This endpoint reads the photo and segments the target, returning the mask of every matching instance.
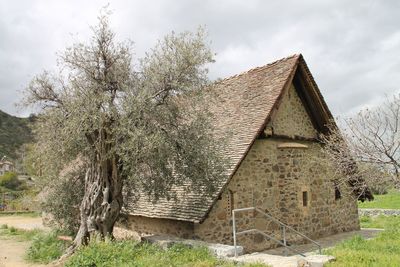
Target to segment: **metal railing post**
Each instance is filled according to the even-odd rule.
[[[236,258],[237,256],[237,247],[236,232],[236,227],[235,216],[235,212],[233,209],[232,214],[232,218],[233,234],[234,248],[235,252],[234,253]]]
[[[294,252],[300,255],[306,257],[303,254],[287,244],[286,231],[288,230],[304,238],[317,246],[320,254],[322,253],[322,246],[317,242],[308,237],[300,232],[296,230],[292,227],[283,223],[277,219],[261,210],[255,207],[248,207],[246,208],[241,208],[232,210],[232,217],[233,237],[234,241],[235,257],[237,257],[237,236],[240,235],[255,232],[260,234],[267,238],[272,240],[285,247],[284,253],[287,257],[289,250]],[[282,240],[277,239],[272,236],[261,231],[255,228],[237,232],[237,227],[235,217],[236,212],[243,212],[246,211],[254,211],[259,213],[263,215],[267,218],[280,225],[281,234]]]
[[[286,228],[283,224],[282,229],[283,238],[284,250],[284,255],[287,256],[288,254],[287,248],[286,233]]]

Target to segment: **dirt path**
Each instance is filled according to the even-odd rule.
[[[31,264],[27,263],[24,259],[26,250],[29,246],[31,242],[23,241],[19,241],[15,239],[0,239],[0,267],[41,267],[46,265]]]
[[[13,215],[9,216],[0,216],[0,225],[7,224],[8,226],[12,226],[19,229],[32,230],[36,228],[43,229],[47,229],[47,228],[43,226],[41,217],[36,217],[22,216]]]
[[[33,264],[27,263],[24,259],[26,251],[30,244],[30,241],[21,241],[15,238],[0,237],[0,267],[41,267],[46,265]],[[42,224],[41,217],[14,216],[0,216],[0,225],[7,224],[8,226],[12,226],[16,228],[30,230],[37,228],[46,229]]]

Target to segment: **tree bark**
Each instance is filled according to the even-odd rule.
[[[103,240],[106,238],[113,238],[113,228],[115,223],[119,216],[123,201],[122,190],[123,182],[119,173],[118,169],[116,156],[112,156],[111,159],[102,159],[106,155],[97,155],[88,168],[85,177],[85,192],[83,200],[80,207],[80,228],[71,246],[65,254],[70,255],[81,245],[86,245],[91,238],[99,238]]]

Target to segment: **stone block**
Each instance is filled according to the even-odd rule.
[[[330,255],[311,255],[309,256],[308,256],[304,259],[307,263],[309,265],[300,265],[300,266],[309,267],[323,267],[325,263],[327,263],[335,260],[335,257],[334,257]],[[297,265],[299,266],[299,264]]]
[[[159,246],[164,249],[167,249],[171,247],[176,244],[182,244],[189,247],[207,247],[215,256],[223,258],[235,256],[235,247],[230,245],[221,244],[213,243],[208,243],[203,241],[190,239],[182,239],[174,237],[168,236],[152,235],[154,236],[148,236],[141,238],[150,243],[155,244]],[[244,250],[242,246],[236,246],[237,255],[242,255]]]

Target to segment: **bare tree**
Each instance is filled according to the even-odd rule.
[[[324,153],[328,160],[336,164],[336,170],[341,173],[345,173],[345,180],[353,182],[361,193],[367,189],[367,184],[373,185],[382,183],[383,180],[390,178],[393,184],[396,188],[400,188],[400,131],[399,127],[400,121],[400,95],[395,95],[377,107],[363,110],[351,118],[344,120],[344,127],[339,131],[337,127],[332,124],[330,128],[330,134],[322,137],[322,140],[325,144],[324,149]]]
[[[99,24],[93,28],[93,36],[89,44],[79,43],[68,48],[59,58],[60,73],[55,75],[45,72],[34,79],[27,90],[26,104],[40,105],[41,110],[36,129],[36,148],[40,150],[42,162],[46,162],[43,171],[49,180],[56,179],[67,163],[77,158],[81,159],[85,168],[85,192],[80,208],[80,227],[70,251],[73,252],[76,247],[87,243],[88,239],[95,235],[101,238],[112,237],[113,228],[122,208],[124,186],[129,186],[128,190],[142,190],[155,199],[169,195],[172,186],[179,185],[195,188],[201,193],[213,192],[218,176],[223,175],[225,161],[219,153],[223,143],[213,137],[207,106],[202,97],[203,88],[209,84],[206,65],[213,62],[213,55],[204,39],[206,34],[201,28],[195,33],[170,34],[163,39],[142,59],[136,61],[132,57],[132,47],[130,43],[115,43],[115,34],[109,29],[108,14],[99,16]]]

